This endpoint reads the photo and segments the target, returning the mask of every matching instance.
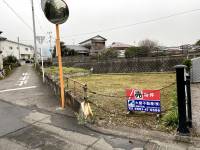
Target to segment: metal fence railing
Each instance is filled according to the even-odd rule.
[[[69,77],[64,77],[65,83],[65,90],[69,91],[73,96],[79,98],[81,100],[87,100],[87,93],[88,87],[87,89],[87,84],[84,84],[73,79]]]

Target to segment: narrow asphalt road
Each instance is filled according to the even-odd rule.
[[[106,135],[94,132],[83,126],[78,124],[73,112],[68,107],[64,110],[57,109],[59,106],[59,102],[48,87],[42,84],[42,81],[31,65],[23,65],[15,70],[10,76],[5,79],[0,81],[0,150],[29,150],[27,149],[35,150],[70,150],[93,149],[115,149],[120,150],[143,149],[149,143],[135,140],[130,143],[128,139]]]

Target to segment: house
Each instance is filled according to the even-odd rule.
[[[82,55],[88,56],[89,54],[90,49],[89,51],[89,49],[80,45],[66,45],[66,48],[70,50],[74,50],[77,54]]]
[[[8,39],[4,37],[0,37],[0,51],[2,51],[2,54],[3,58],[8,56],[10,55],[15,56],[18,60],[21,59],[29,59],[33,58],[34,52],[34,48],[32,46],[21,43],[16,42],[14,41],[8,40]]]
[[[111,46],[108,48],[111,48],[118,51],[118,57],[120,58],[124,58],[125,56],[125,52],[127,48],[134,47],[131,45],[126,44],[119,42],[113,42]]]
[[[96,36],[91,38],[79,43],[81,47],[82,46],[88,49],[89,49],[89,55],[96,55],[100,53],[104,50],[106,46],[105,45],[107,44],[105,44],[107,40],[107,39],[99,35]]]
[[[174,46],[170,47],[165,47],[162,49],[160,50],[163,50],[164,53],[170,55],[176,55],[183,54],[183,50],[179,47],[181,46]]]

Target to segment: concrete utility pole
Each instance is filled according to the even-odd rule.
[[[21,57],[20,49],[19,38],[19,37],[17,39],[18,43],[18,47],[19,55],[19,61]]]
[[[49,36],[50,50],[52,47],[52,32],[48,32],[47,33]]]
[[[49,34],[49,38],[50,50],[51,56],[53,59],[53,54],[52,41],[52,32],[47,32],[48,36]]]
[[[33,27],[34,41],[34,46],[35,52],[34,50],[35,54],[35,67],[37,63],[37,48],[36,37],[36,33],[35,20],[34,7],[34,5],[33,0],[31,0],[32,10],[32,15],[33,23]]]

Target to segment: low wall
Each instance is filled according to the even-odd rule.
[[[70,92],[70,91],[65,90],[65,106],[67,106],[71,108],[72,108],[73,111],[78,113],[82,112],[82,109],[81,104],[83,101],[73,96]],[[60,86],[58,81],[53,79],[52,76],[45,74],[44,76],[44,80],[45,84],[49,87],[57,98],[59,101],[60,99]],[[42,72],[41,67],[40,65],[36,65],[36,70],[42,77]]]
[[[70,91],[65,90],[65,105],[70,107],[71,108],[76,112],[79,113],[81,110],[81,103],[84,102],[76,98],[71,94],[70,95]],[[60,86],[58,82],[55,81],[51,78],[52,77],[45,74],[45,84],[49,86],[54,93],[59,100],[60,98]]]

